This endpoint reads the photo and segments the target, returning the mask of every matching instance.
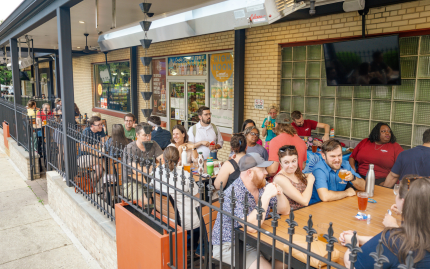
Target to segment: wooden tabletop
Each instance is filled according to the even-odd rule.
[[[295,228],[296,234],[306,235],[306,231],[302,228],[307,225],[310,213],[312,216],[314,227],[318,232],[317,224],[333,222],[334,236],[338,239],[341,232],[348,230],[356,230],[358,235],[369,236],[374,236],[381,232],[384,228],[382,222],[388,209],[395,203],[395,196],[392,189],[385,188],[376,185],[373,198],[378,203],[368,203],[366,213],[371,215],[371,223],[367,225],[367,221],[358,220],[354,217],[358,212],[358,203],[357,196],[349,197],[337,201],[327,202],[322,202],[306,207],[294,211],[295,220],[299,226]],[[279,225],[277,229],[277,235],[289,240],[288,229],[289,227],[285,220],[290,217],[284,214],[278,221]],[[347,249],[338,243],[335,243],[335,248],[339,250],[341,254],[338,263],[343,265],[343,256]],[[273,232],[270,219],[263,222],[262,228],[268,231]],[[267,235],[261,234],[261,240],[271,245],[273,240]],[[275,246],[282,252],[283,244]],[[249,236],[257,237],[255,233],[248,233]],[[400,220],[400,216],[393,216]]]

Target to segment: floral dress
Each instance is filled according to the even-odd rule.
[[[306,184],[299,180],[299,184],[295,182],[285,175],[281,173],[276,174],[279,175],[281,175],[287,178],[296,189],[301,193],[303,193],[305,190],[307,186]],[[288,200],[290,204],[291,210],[295,210],[302,207],[304,206],[295,201],[291,199],[287,196],[284,194]]]

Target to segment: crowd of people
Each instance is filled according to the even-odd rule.
[[[278,214],[288,214],[292,211],[315,203],[333,201],[356,195],[356,191],[364,191],[369,164],[373,164],[377,185],[391,188],[396,183],[400,181],[400,191],[391,210],[402,215],[403,223],[398,224],[392,216],[386,215],[383,223],[387,228],[380,234],[372,238],[359,236],[359,243],[363,245],[363,253],[358,255],[357,268],[370,268],[369,252],[374,251],[378,240],[382,238],[384,245],[384,255],[391,253],[390,260],[392,267],[404,261],[408,249],[413,250],[417,268],[430,268],[430,245],[421,239],[430,234],[426,224],[429,219],[428,206],[430,182],[430,166],[426,163],[430,156],[430,128],[423,133],[423,145],[411,149],[405,150],[396,142],[396,138],[388,123],[377,123],[367,138],[363,139],[353,151],[348,160],[344,160],[341,141],[329,138],[330,125],[304,119],[299,110],[290,114],[278,113],[277,105],[271,105],[268,110],[268,117],[264,119],[260,130],[252,119],[244,120],[241,133],[233,134],[230,141],[231,151],[229,159],[224,162],[214,180],[214,188],[224,190],[225,196],[222,210],[233,213],[230,201],[235,200],[234,216],[244,219],[243,208],[245,198],[249,203],[247,222],[257,224],[257,204],[260,199],[267,218],[276,201]],[[200,152],[206,160],[213,152],[222,148],[224,143],[223,138],[217,126],[211,122],[211,110],[204,106],[197,109],[199,122],[187,130],[181,125],[173,126],[172,132],[161,128],[161,119],[156,116],[149,117],[147,122],[136,123],[134,114],[125,114],[123,124],[114,124],[109,139],[103,129],[102,121],[99,116],[92,116],[88,121],[88,125],[82,132],[82,144],[103,143],[108,150],[110,145],[124,152],[123,156],[115,155],[115,151],[107,153],[114,157],[127,159],[130,166],[139,168],[146,172],[146,168],[132,158],[126,158],[126,153],[145,158],[155,156],[159,166],[155,171],[151,171],[156,177],[171,184],[173,174],[168,176],[161,171],[167,167],[171,172],[184,162],[190,164],[197,161]],[[213,258],[219,258],[221,254],[225,263],[232,263],[231,250],[232,244],[231,229],[241,225],[224,214],[218,214],[212,234]],[[307,169],[308,147],[302,137],[314,135],[310,132],[318,128],[324,128],[324,134],[319,142],[321,158],[311,169]],[[185,204],[185,218],[182,223],[186,230],[198,231],[200,224],[195,211],[190,209],[192,203],[196,208],[198,203],[188,198],[184,199],[178,195],[176,203],[180,205]],[[78,152],[78,166],[85,167],[92,164],[96,181],[100,180],[107,169],[93,158],[101,158],[88,153],[83,146]],[[255,268],[259,258],[261,268],[271,268],[270,263],[253,248],[246,246],[246,268]],[[131,182],[126,176],[122,181],[125,195],[142,200],[142,183],[138,181]],[[44,105],[41,110],[36,112],[36,118],[49,117],[50,105]],[[339,239],[343,245],[351,241],[351,231],[344,231]],[[148,141],[152,141],[152,146],[147,153],[144,144]],[[135,170],[125,167],[124,174],[134,174]],[[35,103],[28,102],[29,111],[35,111]],[[343,180],[339,176],[339,172],[342,168],[347,174]],[[57,115],[61,113],[61,101],[54,111]],[[413,211],[422,213],[418,221],[413,215]],[[197,185],[193,190],[192,196],[197,194]],[[421,176],[412,180],[409,175]],[[181,159],[185,151],[186,161]],[[86,140],[85,137],[93,137],[93,140]],[[184,173],[189,178],[189,171]],[[190,218],[193,213],[193,224]],[[261,140],[261,136],[265,139],[265,143]],[[277,266],[283,265],[277,261]]]

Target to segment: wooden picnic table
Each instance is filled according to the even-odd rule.
[[[377,203],[368,203],[366,213],[371,215],[371,223],[367,225],[367,221],[358,220],[354,217],[358,212],[358,203],[357,196],[349,197],[340,200],[328,202],[322,202],[298,209],[294,211],[295,220],[298,225],[295,229],[295,234],[306,236],[306,231],[302,228],[306,226],[310,215],[312,216],[314,227],[318,232],[317,224],[333,222],[334,237],[338,239],[341,232],[348,230],[356,230],[358,235],[367,236],[375,236],[385,228],[382,222],[388,209],[395,203],[395,196],[392,189],[385,188],[380,186],[375,186],[374,197],[372,197]],[[288,227],[286,220],[290,217],[287,215],[282,215],[278,222],[278,227],[276,231],[276,235],[289,240]],[[271,257],[272,238],[262,233],[261,234],[261,242],[260,247],[261,251]],[[347,248],[338,243],[334,243],[334,248],[340,251],[340,256],[338,262],[340,265],[344,265],[343,259]],[[257,234],[247,232],[247,244],[256,247]],[[282,261],[283,260],[278,258],[283,256],[283,243],[276,243],[275,258]],[[236,228],[236,242],[242,241],[243,246],[243,228]],[[272,233],[271,219],[267,219],[262,224],[262,228]],[[294,268],[305,268],[305,264],[295,260],[295,264]],[[288,253],[285,251],[285,260],[288,260]],[[400,216],[393,214],[400,221]]]

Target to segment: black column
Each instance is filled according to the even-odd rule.
[[[138,48],[139,47],[135,46],[130,48],[130,79],[131,83],[130,87],[132,104],[131,105],[131,113],[138,119],[138,100],[137,79],[138,75],[137,70],[137,58],[138,60],[137,53]]]
[[[18,54],[17,39],[10,39],[10,52],[11,58],[12,78],[14,94],[14,100],[15,116],[16,138],[18,142],[18,138],[19,134],[18,128],[18,124],[16,124],[18,121],[18,116],[16,111],[17,105],[22,105],[21,102],[21,91],[20,78],[19,61]]]
[[[35,78],[34,65],[32,65],[31,68],[31,77],[33,78],[32,89],[32,98],[36,95],[35,92]]]
[[[57,21],[59,52],[59,65],[60,69],[57,73],[60,77],[61,84],[62,108],[63,142],[64,144],[65,169],[66,175],[66,184],[70,187],[71,185],[69,180],[72,176],[71,165],[74,158],[76,159],[76,148],[67,143],[67,137],[66,132],[68,124],[75,125],[74,108],[74,93],[73,80],[72,57],[71,34],[70,7],[61,7],[56,10],[57,16]]]
[[[50,100],[51,101],[54,95],[53,75],[53,61],[49,61],[48,77],[49,81],[47,85],[48,85],[48,100]],[[53,106],[53,103],[51,103],[51,106]]]
[[[35,71],[35,76],[34,80],[35,86],[36,96],[40,98],[41,96],[40,78],[39,69],[39,64],[37,59],[35,59],[34,69]]]
[[[234,118],[233,133],[237,133],[241,131],[241,127],[243,123],[244,119],[244,81],[245,59],[245,29],[241,29],[239,30],[235,30],[234,58]]]
[[[61,98],[61,89],[60,85],[61,83],[60,79],[60,75],[59,58],[57,54],[55,56],[55,75],[57,95],[58,98]]]

